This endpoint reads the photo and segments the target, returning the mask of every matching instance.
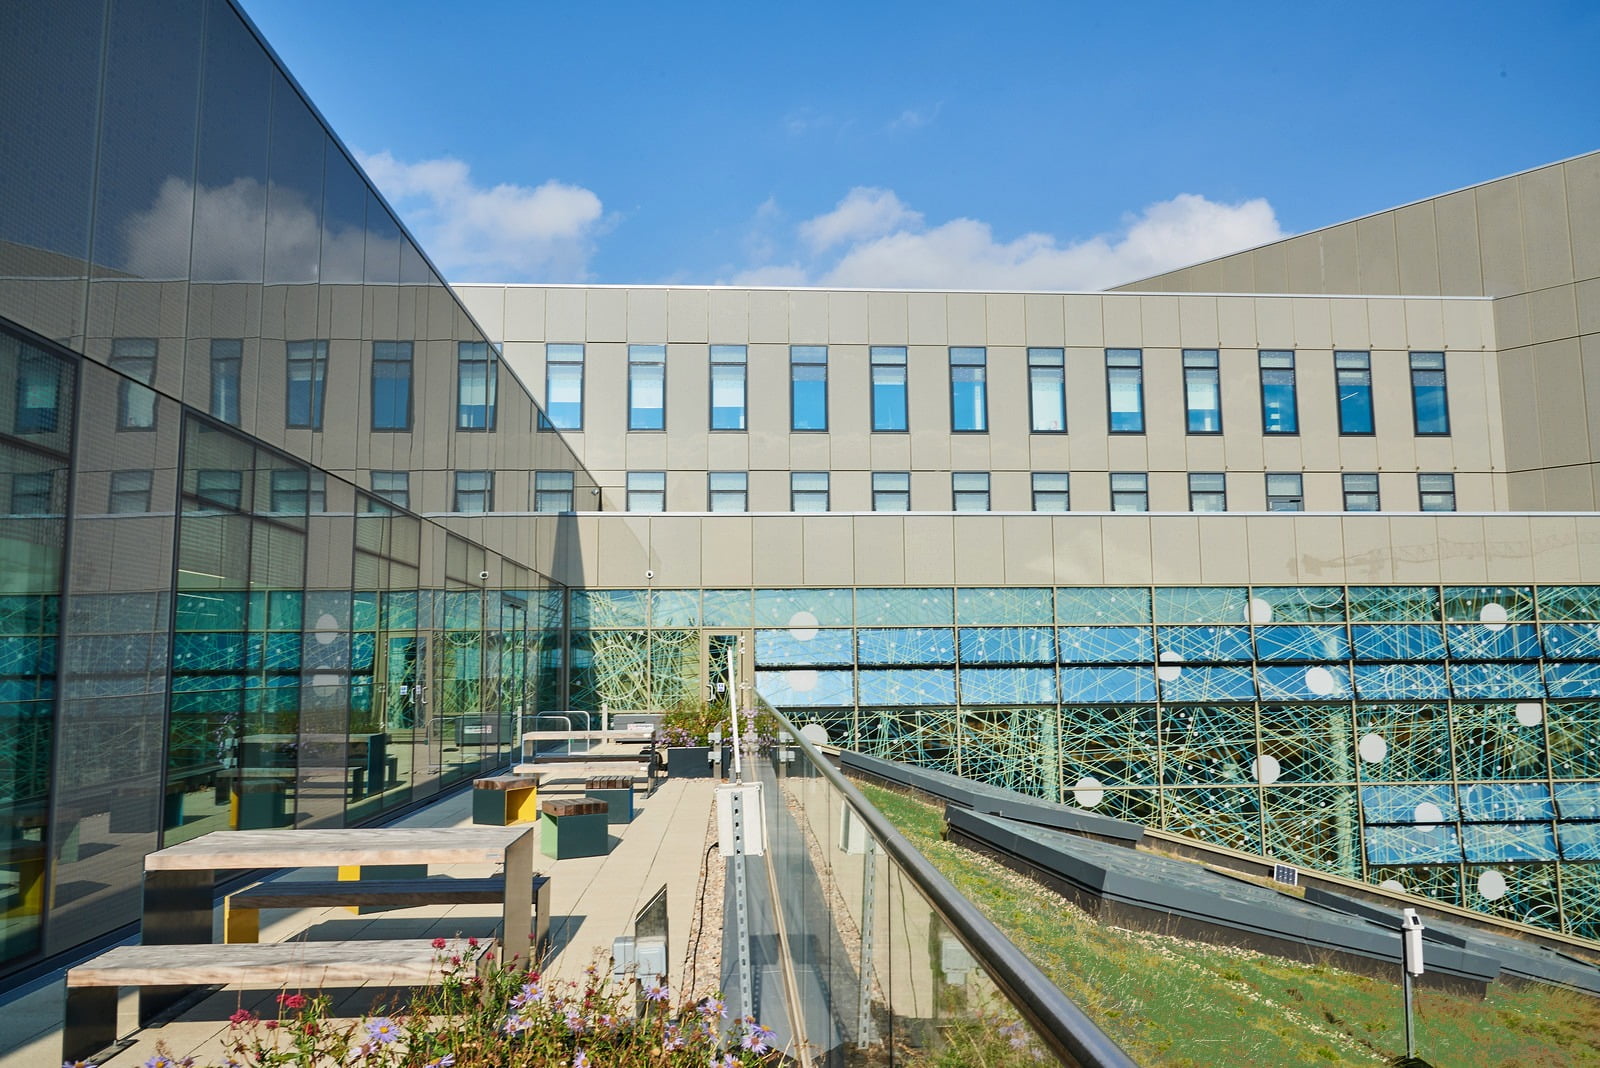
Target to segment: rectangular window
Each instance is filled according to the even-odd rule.
[[[409,431],[412,423],[412,367],[413,343],[408,341],[373,341],[373,364],[371,389],[372,403],[371,427],[373,431]]]
[[[494,473],[490,471],[456,471],[454,481],[453,511],[460,513],[482,513],[494,511]]]
[[[1106,349],[1109,427],[1110,433],[1143,433],[1145,429],[1142,377],[1142,351],[1138,349]]]
[[[952,476],[952,505],[955,512],[986,512],[990,510],[990,475],[986,472],[954,472]]]
[[[546,344],[546,380],[544,412],[539,425],[544,429],[581,430],[583,425],[584,346],[580,344]]]
[[[874,472],[872,476],[872,502],[874,511],[887,512],[905,512],[910,510],[910,478],[908,472]]]
[[[747,472],[708,472],[708,510],[712,512],[722,512],[741,513],[748,510],[747,487],[748,479]]]
[[[1069,485],[1069,475],[1064,472],[1037,472],[1032,474],[1032,507],[1035,512],[1068,512],[1070,508]]]
[[[1380,510],[1379,493],[1379,481],[1376,473],[1347,473],[1342,475],[1343,507],[1346,512],[1375,512]]]
[[[1291,350],[1260,350],[1259,355],[1263,432],[1267,434],[1298,434],[1298,420],[1295,372],[1295,353]]]
[[[1454,475],[1447,473],[1424,473],[1418,475],[1420,510],[1430,512],[1456,512],[1456,501]]]
[[[14,429],[17,434],[52,433],[58,428],[62,364],[55,359],[29,347],[23,347],[17,366],[17,384],[14,417]]]
[[[747,348],[742,345],[711,345],[710,349],[711,399],[710,429],[746,431],[747,381]]]
[[[286,426],[290,428],[307,428],[320,430],[323,425],[325,387],[329,344],[326,340],[286,341]]]
[[[326,511],[326,475],[322,472],[291,469],[271,471],[270,484],[270,506],[273,513],[281,515],[302,516]]]
[[[458,390],[457,429],[490,431],[495,430],[498,369],[497,353],[485,342],[458,342]]]
[[[626,480],[626,510],[630,512],[644,512],[657,513],[665,511],[665,472],[628,472]]]
[[[791,472],[791,510],[795,512],[817,513],[829,511],[829,474],[825,472]]]
[[[203,504],[215,508],[240,511],[243,499],[243,472],[232,469],[198,469],[195,473],[195,496]]]
[[[1371,435],[1374,431],[1373,394],[1369,351],[1335,351],[1334,356],[1339,415],[1340,434],[1349,435]]]
[[[952,426],[954,432],[987,432],[986,349],[979,347],[953,347],[949,350]]]
[[[1217,350],[1185,349],[1182,355],[1186,410],[1186,429],[1189,434],[1212,434],[1221,432],[1219,359]]]
[[[1064,351],[1058,348],[1028,348],[1030,421],[1031,431],[1037,433],[1066,432],[1066,420],[1064,377]]]
[[[149,469],[111,471],[108,504],[108,512],[116,514],[145,513],[150,512],[153,480],[153,472]]]
[[[12,474],[10,513],[19,516],[39,516],[52,514],[52,491],[54,483],[54,471]]]
[[[1149,512],[1147,473],[1111,473],[1110,477],[1112,510],[1118,512]]]
[[[1302,475],[1298,473],[1267,473],[1266,481],[1267,510],[1272,511],[1304,511],[1302,483]]]
[[[791,429],[797,431],[825,431],[828,427],[827,379],[827,346],[791,346]]]
[[[628,430],[664,430],[665,345],[628,345]]]
[[[534,473],[533,490],[533,510],[537,512],[574,512],[574,474],[569,471],[538,471]]]
[[[150,387],[154,380],[158,344],[156,339],[144,338],[113,338],[109,362],[111,367],[124,375],[124,380],[119,383],[117,429],[122,430],[150,430],[155,428],[156,395]]]
[[[905,347],[873,346],[870,350],[872,429],[877,432],[902,432],[908,430],[907,377],[907,351]]]
[[[1194,512],[1223,512],[1227,510],[1225,486],[1225,475],[1221,473],[1190,473],[1188,477],[1189,499],[1190,510]]]
[[[219,420],[234,426],[240,425],[240,400],[243,339],[212,339],[210,345],[210,414]]]
[[[1411,352],[1410,359],[1413,410],[1416,435],[1448,435],[1450,431],[1445,372],[1445,358],[1443,352]]]
[[[409,486],[409,471],[387,471],[373,470],[370,475],[370,483],[373,494],[401,508],[410,509]]]

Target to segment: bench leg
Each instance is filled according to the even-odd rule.
[[[533,951],[535,962],[542,967],[545,959],[551,951],[550,932],[550,881],[548,877],[540,877],[535,880],[533,891],[534,895],[533,938],[534,946]]]
[[[86,1061],[115,1044],[117,1037],[117,1015],[118,989],[114,987],[67,987],[66,994],[62,1041],[62,1056],[64,1062]]]
[[[143,910],[140,940],[147,945],[208,944],[212,942],[212,924],[214,871],[207,869],[188,871],[146,871],[144,877]],[[142,1026],[194,990],[195,986],[150,986],[139,989],[139,1021]]]
[[[231,894],[224,902],[224,942],[229,944],[250,943],[259,943],[259,910],[246,906],[235,906]]]

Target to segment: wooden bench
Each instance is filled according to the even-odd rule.
[[[538,816],[537,788],[540,780],[538,775],[519,775],[513,774],[478,778],[474,780],[473,807],[473,823],[504,826],[522,822],[533,822]]]
[[[259,909],[323,908],[356,905],[395,908],[458,904],[480,904],[501,905],[505,899],[504,875],[478,878],[429,877],[417,879],[376,879],[328,881],[275,880],[259,883],[224,898],[224,941],[229,944],[251,944],[259,939]],[[532,881],[533,898],[532,937],[534,957],[539,960],[549,951],[550,907],[549,876],[535,875]]]
[[[116,1043],[118,989],[123,987],[239,985],[250,988],[308,989],[373,984],[385,987],[435,986],[458,968],[475,974],[495,945],[495,939],[481,940],[475,949],[458,939],[441,951],[430,940],[412,939],[222,945],[200,944],[119,946],[67,971],[62,1058],[66,1062],[91,1059]],[[448,962],[457,954],[463,959],[459,967]]]
[[[540,826],[540,850],[556,860],[605,855],[608,850],[607,820],[608,804],[602,800],[564,798],[544,802],[541,807]]]
[[[623,776],[589,777],[585,783],[584,796],[589,799],[605,801],[608,805],[607,824],[630,824],[634,816],[633,799],[633,779]]]

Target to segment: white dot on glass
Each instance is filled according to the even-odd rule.
[[[1333,693],[1337,687],[1337,679],[1327,668],[1319,666],[1309,668],[1305,673],[1304,680],[1308,691],[1314,695],[1325,696]]]
[[[1252,596],[1249,600],[1246,613],[1248,622],[1260,624],[1270,622],[1273,617],[1273,606],[1264,599]]]
[[[320,673],[312,676],[311,685],[314,689],[327,691],[336,688],[340,683],[340,677],[335,674]]]
[[[1508,618],[1507,609],[1499,602],[1489,602],[1482,607],[1479,614],[1480,620],[1488,631],[1495,632],[1505,629]]]
[[[1261,785],[1271,785],[1279,779],[1281,772],[1280,762],[1272,756],[1263,754],[1258,756],[1253,763],[1253,776]]]
[[[1182,666],[1183,658],[1178,652],[1168,650],[1161,653],[1158,658],[1161,663],[1157,668],[1158,679],[1169,682],[1177,680],[1181,675],[1183,670]]]
[[[1103,801],[1105,792],[1100,781],[1091,776],[1083,776],[1076,782],[1073,792],[1074,803],[1078,806],[1084,808],[1093,808],[1097,806]]]
[[[825,727],[817,723],[809,723],[800,728],[800,733],[809,741],[816,745],[828,745],[830,738],[829,733]]]
[[[795,612],[788,621],[788,626],[791,637],[796,641],[805,642],[812,640],[817,634],[818,618],[809,611],[801,610]]]
[[[330,613],[323,613],[317,619],[314,630],[315,640],[320,644],[325,645],[330,644],[337,639],[339,627],[337,619]]]
[[[1378,734],[1366,734],[1358,741],[1358,754],[1364,763],[1377,763],[1383,761],[1387,754],[1388,748],[1386,740]]]
[[[1405,888],[1402,883],[1397,880],[1392,879],[1383,881],[1378,884],[1379,888],[1395,892],[1405,892]]]
[[[1523,702],[1517,704],[1515,708],[1515,716],[1519,724],[1526,726],[1537,726],[1542,722],[1543,714],[1542,704],[1536,702]]]
[[[796,692],[810,692],[816,688],[818,680],[818,673],[813,669],[792,669],[787,674],[787,679],[790,689]]]
[[[1506,878],[1501,872],[1494,870],[1487,870],[1480,874],[1478,881],[1478,892],[1483,899],[1493,901],[1502,897],[1508,892],[1508,886]]]
[[[1414,809],[1413,814],[1414,821],[1421,830],[1431,830],[1443,820],[1443,812],[1436,803],[1425,801],[1417,804]]]

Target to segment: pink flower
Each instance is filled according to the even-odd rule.
[[[442,937],[437,937],[433,939],[431,944],[433,949],[440,950],[445,948],[447,944],[447,940]]]
[[[479,941],[474,937],[469,937],[466,942],[470,948],[477,948],[479,945]]]
[[[307,1005],[308,1000],[304,995],[296,993],[297,994],[278,994],[276,1001],[286,1009],[295,1010],[303,1009]]]
[[[241,1009],[230,1015],[229,1020],[231,1026],[237,1028],[251,1022],[254,1018],[254,1014],[247,1010]]]

